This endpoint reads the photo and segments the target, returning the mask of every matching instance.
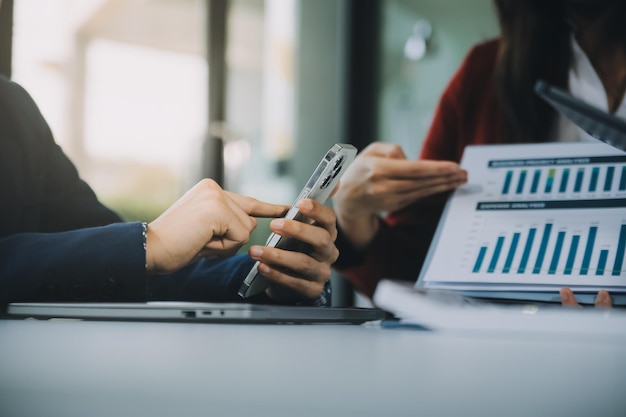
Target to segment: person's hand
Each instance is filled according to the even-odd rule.
[[[268,279],[271,283],[266,292],[270,298],[283,302],[290,302],[317,298],[321,293],[325,283],[329,280],[331,272],[331,264],[335,262],[338,257],[338,250],[334,244],[337,234],[335,213],[331,208],[313,200],[303,199],[298,204],[300,212],[305,216],[313,220],[314,224],[309,224],[295,220],[275,219],[270,222],[271,231],[284,237],[294,238],[303,244],[303,251],[292,251],[256,245],[250,246],[249,253],[252,258],[261,262],[258,268],[259,272]]]
[[[560,293],[563,306],[570,307],[581,307],[576,300],[574,295],[571,289],[567,287],[560,288]],[[596,307],[605,308],[611,308],[612,304],[610,294],[606,290],[602,290],[598,292],[596,297],[595,304]]]
[[[375,235],[379,227],[378,216],[381,211],[395,211],[403,208],[420,199],[456,188],[467,181],[467,172],[459,167],[457,163],[449,161],[417,160],[408,160],[399,144],[376,142],[371,144],[362,151],[344,174],[341,181],[341,186],[335,196],[333,202],[339,225],[346,236],[355,247],[365,247]]]
[[[224,257],[232,255],[243,245],[249,241],[250,234],[257,224],[255,217],[276,217],[284,215],[289,206],[265,203],[255,199],[224,191],[214,180],[204,179],[194,186],[162,214],[148,225],[146,244],[146,264],[148,273],[166,273],[173,272],[202,257]]]

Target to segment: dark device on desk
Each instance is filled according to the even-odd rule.
[[[357,150],[354,146],[347,144],[335,144],[324,155],[306,184],[285,216],[286,219],[293,219],[304,222],[311,223],[310,219],[304,217],[297,208],[299,201],[305,198],[312,199],[322,203],[326,202],[343,174],[357,154]],[[258,260],[247,275],[238,292],[241,297],[246,298],[264,292],[268,285],[268,281],[258,272]],[[284,238],[277,234],[272,233],[266,242],[266,246],[290,250],[297,250],[301,243],[293,239]]]
[[[104,320],[127,321],[171,321],[221,323],[275,323],[282,324],[319,323],[359,324],[369,321],[382,320],[386,316],[382,310],[373,308],[294,306],[239,303],[168,302],[128,303],[69,303],[57,302],[11,303],[7,309],[7,316],[15,318]],[[353,145],[335,144],[326,154],[285,217],[305,221],[309,220],[302,217],[295,206],[303,198],[312,198],[321,202],[326,202],[342,174],[358,153]],[[267,285],[266,280],[258,274],[255,264],[239,293],[246,296],[263,291]],[[298,243],[283,239],[273,233],[268,240],[268,245],[287,248]]]
[[[65,319],[123,321],[141,321],[219,323],[300,324],[315,323],[359,324],[369,321],[384,319],[384,312],[379,309],[350,307],[318,307],[231,303],[175,302],[128,303],[11,303],[7,309],[7,315],[12,318]]]
[[[585,102],[574,97],[569,93],[540,79],[535,86],[536,93],[550,104],[558,111],[593,137],[623,151],[626,151],[626,121],[620,118],[605,112]]]

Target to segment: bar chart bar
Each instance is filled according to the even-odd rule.
[[[622,224],[621,227],[619,236],[618,241],[617,250],[615,259],[612,274],[613,276],[617,276],[621,275],[622,268],[624,259],[624,253],[626,249],[626,224]]]
[[[611,189],[614,175],[615,167],[610,165],[607,169],[604,185],[603,190],[608,193]]]
[[[548,176],[545,187],[545,193],[551,193],[553,187],[556,170],[554,169],[549,169],[548,174]]]
[[[478,273],[479,272],[487,250],[487,246],[484,246],[480,248],[478,256],[472,272],[474,273]]]
[[[531,228],[528,235],[524,249],[521,261],[520,260],[520,265],[517,272],[521,274],[525,273],[528,262],[533,244],[534,239],[536,232],[536,228]]]
[[[535,170],[533,177],[530,193],[533,194],[537,192],[538,187],[541,175],[541,170]]]
[[[514,258],[518,243],[521,234],[519,233],[514,233],[511,245],[508,252],[504,267],[502,272],[505,273],[509,273],[511,268],[512,263]]]
[[[622,166],[621,173],[620,181],[619,186],[619,191],[626,191],[626,166]]]
[[[523,191],[525,181],[527,173],[527,170],[522,170],[520,174],[516,191],[517,194],[521,194]]]
[[[565,267],[564,272],[565,275],[571,275],[572,273],[573,267],[575,260],[579,242],[581,236],[577,235],[573,235],[572,240],[568,254],[568,256]]]
[[[492,273],[495,272],[496,267],[501,250],[505,240],[504,236],[499,236],[501,237],[498,237],[495,249],[487,271],[488,273]]]
[[[548,274],[556,274],[557,268],[561,253],[565,236],[565,231],[560,231],[557,236],[557,241],[554,250],[552,258],[548,272]]]
[[[502,194],[508,194],[510,189],[510,187],[512,180],[513,175],[513,171],[510,170],[506,173],[504,185],[502,190]]]
[[[608,256],[608,250],[601,250],[595,275],[600,276],[604,275],[607,260]]]
[[[593,167],[592,169],[591,178],[589,186],[589,192],[595,192],[597,188],[598,179],[599,175],[599,168],[597,167]]]
[[[541,272],[541,268],[545,257],[547,245],[548,245],[550,235],[552,227],[552,223],[547,223],[544,228],[544,230],[536,261],[533,270],[533,274],[538,274]]]
[[[564,169],[560,184],[559,191],[561,193],[562,193],[566,192],[567,188],[570,170],[568,169]]]
[[[574,189],[574,192],[580,192],[582,188],[583,179],[584,175],[584,168],[579,168],[577,171]]]
[[[588,275],[589,267],[594,245],[597,232],[597,226],[593,226],[589,228],[589,233],[586,245],[580,272],[580,275]]]

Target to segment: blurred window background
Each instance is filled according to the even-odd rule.
[[[127,220],[150,220],[172,203],[195,178],[199,165],[197,148],[201,145],[207,129],[207,61],[205,57],[205,21],[204,0],[16,0],[14,6],[13,79],[22,84],[33,96],[50,125],[56,140],[77,166],[81,175],[95,190],[102,201],[117,211]]]
[[[224,147],[224,188],[275,202],[290,202],[295,196],[295,185],[287,167],[294,150],[295,4],[295,0],[231,0],[228,4],[226,36],[225,120],[209,122],[209,95],[208,78],[211,65],[207,57],[207,0],[16,0],[14,4],[14,24],[12,77],[31,93],[51,127],[56,140],[77,166],[81,175],[95,190],[101,200],[129,220],[151,220],[203,176],[204,141],[209,136],[222,139]]]

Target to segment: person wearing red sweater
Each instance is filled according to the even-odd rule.
[[[418,160],[408,160],[399,145],[377,142],[362,151],[342,179],[342,184],[334,199],[339,231],[337,243],[341,255],[334,266],[361,293],[371,298],[379,281],[384,278],[416,281],[449,192],[467,181],[467,173],[458,166],[466,144],[524,143],[557,140],[585,140],[574,126],[560,117],[534,94],[533,85],[540,78],[586,98],[590,90],[601,100],[595,104],[608,111],[626,115],[626,104],[623,99],[626,88],[626,29],[622,23],[626,15],[626,4],[615,0],[565,0],[561,2],[494,0],[502,32],[500,38],[475,45],[467,55],[442,95]],[[562,289],[563,304],[572,305],[576,302],[570,289]],[[610,305],[610,295],[602,290],[595,301],[599,305]],[[379,213],[389,213],[383,218]]]

